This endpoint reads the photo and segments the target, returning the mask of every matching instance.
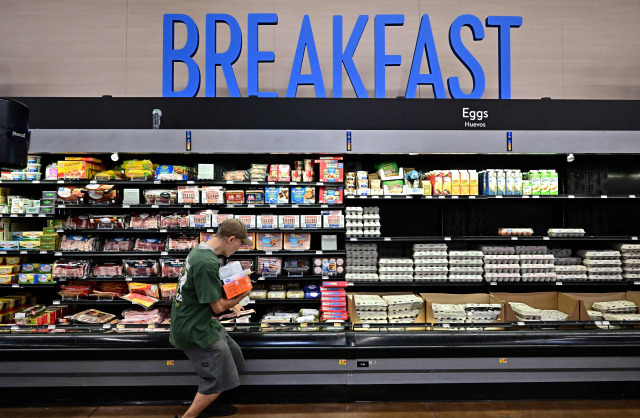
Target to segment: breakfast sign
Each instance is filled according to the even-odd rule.
[[[247,74],[236,74],[234,66],[242,52],[242,31],[238,22],[233,16],[226,14],[207,14],[205,33],[205,68],[201,69],[194,59],[200,47],[200,31],[194,20],[186,14],[165,14],[163,20],[163,75],[162,88],[164,97],[196,97],[204,80],[205,96],[216,97],[216,68],[221,67],[230,97],[241,97],[236,77],[247,76],[248,96],[267,97],[278,97],[276,92],[260,91],[258,87],[259,63],[275,62],[275,52],[259,50],[259,25],[278,25],[278,15],[273,13],[248,14],[247,37]],[[494,30],[498,33],[497,45],[499,64],[499,99],[511,99],[511,31],[521,27],[523,20],[521,16],[487,16],[484,22],[478,17],[470,14],[463,14],[454,19],[450,26],[448,40],[451,51],[466,68],[472,79],[472,88],[470,92],[463,92],[458,77],[445,78],[441,70],[429,15],[425,14],[421,18],[405,92],[405,98],[415,98],[419,85],[431,86],[435,98],[447,98],[447,90],[451,98],[464,99],[479,99],[483,97],[486,78],[483,68],[462,41],[462,31],[470,31],[474,42],[481,42],[485,37],[485,31]],[[401,56],[387,53],[385,42],[387,27],[404,25],[405,16],[398,14],[374,15],[372,24],[368,15],[359,16],[353,28],[344,28],[342,15],[333,16],[332,81],[327,80],[322,73],[310,18],[306,14],[302,20],[287,88],[286,97],[295,97],[299,85],[313,85],[317,97],[327,97],[326,82],[333,82],[333,97],[340,98],[343,92],[342,81],[343,66],[358,99],[369,97],[354,60],[354,55],[367,25],[374,24],[374,97],[385,98],[385,77],[386,67],[404,65]],[[176,65],[186,66],[188,78],[185,88],[176,91],[174,79]],[[218,27],[224,25],[231,35],[229,43],[225,51],[218,51],[216,45]],[[186,44],[180,48],[175,47],[175,28],[182,24],[186,30]],[[310,67],[310,73],[302,73],[302,62],[307,59]],[[421,72],[421,64],[426,59],[429,72]]]

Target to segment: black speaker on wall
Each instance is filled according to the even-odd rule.
[[[0,167],[11,169],[21,169],[26,167],[30,140],[30,132],[28,127],[29,119],[29,108],[25,105],[14,100],[0,98]]]

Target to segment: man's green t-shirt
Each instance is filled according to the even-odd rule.
[[[222,328],[220,322],[212,317],[214,312],[209,303],[217,301],[222,298],[222,284],[219,277],[219,263],[218,258],[211,246],[206,243],[202,243],[188,254],[179,279],[175,297],[172,304],[170,341],[172,345],[179,349],[210,348],[219,338],[219,332]]]

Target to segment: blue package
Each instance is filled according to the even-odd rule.
[[[319,299],[321,295],[320,292],[305,292],[305,299]]]

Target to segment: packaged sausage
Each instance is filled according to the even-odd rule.
[[[273,215],[258,215],[256,218],[256,227],[259,229],[278,229],[278,220],[277,216]]]
[[[279,223],[281,229],[296,229],[300,228],[300,216],[298,215],[280,215],[278,219],[278,224]]]
[[[258,250],[269,251],[282,250],[283,246],[283,238],[282,233],[258,232],[256,238],[256,249]]]
[[[225,192],[223,188],[219,186],[202,186],[202,204],[221,204],[225,203],[224,198],[225,196]]]
[[[199,237],[196,235],[182,235],[178,236],[169,236],[167,243],[167,251],[189,251],[194,248],[199,244]]]
[[[89,217],[86,215],[70,215],[67,219],[64,225],[65,229],[89,229]]]
[[[245,224],[247,229],[252,229],[256,228],[256,215],[235,215],[235,218],[239,220],[243,223]]]
[[[200,194],[198,186],[179,186],[177,193],[177,199],[179,204],[196,204],[200,202]]]
[[[161,165],[156,168],[156,180],[192,180],[195,176],[195,170],[189,167],[184,166],[172,165]]]
[[[228,171],[224,172],[224,180],[231,181],[246,181],[247,179],[247,172],[243,170],[236,170],[234,171]]]
[[[284,250],[309,250],[310,248],[311,234],[307,232],[297,233],[284,233]]]

